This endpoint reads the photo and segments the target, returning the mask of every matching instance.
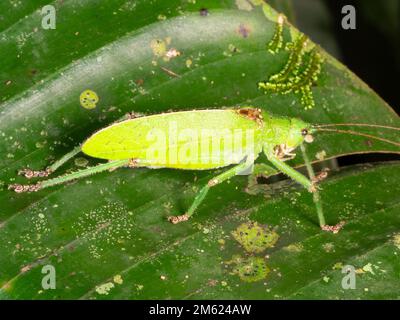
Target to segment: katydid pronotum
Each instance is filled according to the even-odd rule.
[[[314,126],[299,119],[286,117],[277,117],[254,107],[249,106],[241,108],[229,109],[199,110],[174,112],[138,117],[132,114],[95,133],[84,142],[43,171],[36,171],[25,169],[19,172],[28,178],[46,177],[80,152],[93,157],[108,160],[108,162],[50,179],[27,185],[13,184],[8,187],[17,192],[32,192],[104,171],[126,166],[131,167],[168,168],[192,170],[214,169],[234,165],[210,180],[198,193],[189,209],[182,215],[169,217],[169,221],[175,224],[189,219],[205,198],[210,188],[227,180],[251,167],[259,154],[263,152],[272,166],[264,166],[266,175],[282,172],[311,192],[316,206],[320,227],[326,231],[338,232],[343,223],[332,226],[326,224],[317,185],[318,180],[307,157],[303,142],[313,142],[312,134],[318,131],[335,131],[358,135],[387,142],[400,147],[400,144],[389,140],[357,132],[327,128],[335,124]],[[310,179],[288,165],[284,161],[295,157],[294,149],[301,148]],[[396,128],[376,125],[349,124],[359,126],[374,126],[400,130]]]

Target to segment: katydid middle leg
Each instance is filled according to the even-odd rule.
[[[171,216],[167,218],[171,223],[176,224],[181,222],[186,221],[192,216],[198,207],[204,200],[210,188],[227,180],[233,177],[247,168],[253,165],[254,160],[254,156],[248,156],[244,162],[239,164],[216,176],[209,180],[207,184],[199,191],[192,204],[186,213],[182,215],[176,216]]]

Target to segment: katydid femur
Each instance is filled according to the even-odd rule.
[[[265,111],[250,106],[234,109],[199,110],[165,113],[148,116],[136,117],[131,114],[117,122],[95,133],[80,146],[75,148],[43,171],[36,171],[25,169],[19,172],[28,178],[48,176],[70,159],[80,152],[93,157],[110,160],[108,162],[50,179],[28,185],[14,184],[8,187],[17,192],[32,192],[104,171],[125,166],[133,167],[168,168],[195,170],[213,169],[234,165],[226,171],[212,178],[199,192],[187,212],[182,215],[169,217],[169,221],[176,223],[188,220],[194,213],[204,199],[210,188],[227,180],[251,167],[259,154],[263,152],[273,167],[268,167],[266,174],[282,172],[312,192],[318,216],[320,226],[323,230],[337,232],[344,223],[333,226],[326,225],[318,189],[316,185],[318,181],[306,154],[303,142],[313,142],[312,134],[317,131],[332,131],[349,133],[387,142],[400,147],[400,144],[389,140],[353,131],[330,129],[331,124],[314,126],[299,119],[286,117],[276,117]],[[294,151],[297,147],[301,148],[310,179],[288,165],[284,161],[295,157]],[[391,129],[400,130],[399,128],[385,127]]]

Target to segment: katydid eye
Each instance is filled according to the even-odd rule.
[[[306,129],[302,129],[301,134],[303,135],[301,136],[306,136],[308,134],[308,130]]]

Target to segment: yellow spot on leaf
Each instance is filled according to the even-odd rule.
[[[400,233],[396,234],[393,237],[393,242],[395,246],[399,249],[400,249]]]
[[[236,5],[239,10],[250,11],[254,8],[253,7],[249,1],[245,0],[236,0]]]
[[[236,230],[232,232],[233,237],[242,245],[247,252],[254,253],[258,253],[262,252],[266,249],[274,246],[280,236],[273,230],[270,230],[266,225],[260,225],[256,222],[248,222],[240,225]]]
[[[118,284],[122,284],[123,283],[123,279],[122,279],[121,275],[115,275],[113,278],[114,283]]]
[[[166,45],[165,41],[160,39],[155,39],[157,40],[152,40],[150,44],[151,47],[154,55],[158,57],[161,57],[165,55],[166,51]]]
[[[342,270],[343,266],[343,263],[341,262],[337,262],[332,268],[332,269],[337,270]]]
[[[81,157],[77,158],[74,161],[75,165],[79,167],[86,167],[89,161],[85,158]]]
[[[96,287],[96,292],[101,295],[108,295],[110,290],[113,288],[114,288],[114,284],[111,282],[109,282],[102,285]]]
[[[317,153],[316,154],[316,158],[321,161],[323,161],[325,159],[326,155],[326,154],[325,150],[323,150]]]
[[[99,100],[99,98],[97,94],[93,91],[89,89],[83,91],[80,96],[80,103],[83,108],[88,109],[94,109]]]
[[[299,243],[294,243],[292,244],[291,244],[284,248],[284,250],[285,250],[292,253],[297,253],[302,251],[303,249],[303,245]]]
[[[238,275],[242,281],[249,282],[254,282],[259,281],[266,278],[270,271],[270,268],[266,264],[265,259],[261,257],[255,257],[251,256],[246,258],[239,256],[234,258],[231,262],[235,264],[233,271],[233,273]]]
[[[372,264],[370,263],[366,264],[365,267],[364,265],[362,269],[364,272],[368,272],[372,274],[375,274],[372,268]]]
[[[192,60],[191,59],[187,59],[186,62],[186,67],[189,68],[190,68],[192,64]]]

